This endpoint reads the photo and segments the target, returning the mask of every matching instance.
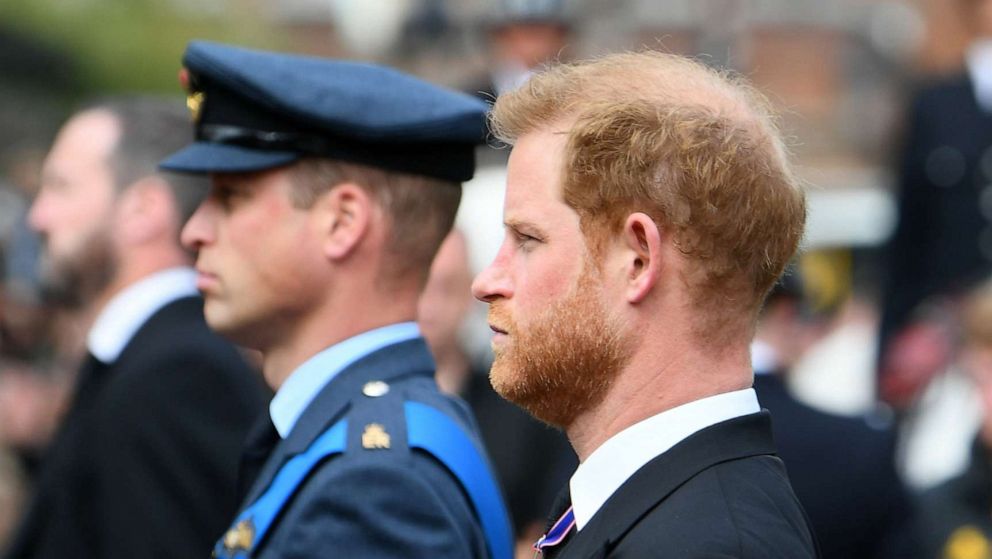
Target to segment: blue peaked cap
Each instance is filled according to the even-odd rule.
[[[486,104],[468,95],[441,87],[381,65],[260,51],[195,40],[187,46],[181,78],[188,93],[187,103],[193,114],[196,130],[195,142],[159,163],[163,170],[196,173],[257,171],[284,165],[305,157],[321,157],[348,161],[399,172],[423,175],[458,182],[470,179],[474,171],[474,147],[484,141]]]

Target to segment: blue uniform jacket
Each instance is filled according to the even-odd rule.
[[[306,409],[287,438],[279,443],[265,464],[241,508],[254,503],[266,490],[287,461],[307,450],[315,440],[343,419],[347,419],[347,446],[345,452],[332,456],[314,467],[251,553],[251,557],[280,559],[326,557],[467,559],[488,557],[485,538],[471,502],[457,479],[434,456],[407,446],[404,402],[421,402],[437,410],[456,422],[481,449],[473,418],[463,402],[440,393],[434,380],[434,362],[424,341],[420,338],[381,348],[349,366],[324,387]],[[389,386],[385,394],[365,395],[362,388],[377,380]]]

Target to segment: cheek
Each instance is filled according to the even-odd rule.
[[[249,259],[255,282],[262,292],[274,293],[278,296],[289,298],[295,294],[306,295],[309,291],[316,275],[315,264],[319,262],[315,252],[319,249],[304,229],[296,224],[282,222],[280,226],[257,230],[252,234],[246,235],[239,240],[239,251]]]
[[[559,261],[537,258],[530,267],[524,268],[524,272],[518,276],[518,284],[515,292],[521,306],[538,307],[547,306],[568,295],[579,271],[571,269],[575,266],[572,262]]]
[[[76,213],[67,217],[59,226],[53,227],[49,234],[48,242],[50,251],[55,254],[73,254],[79,251],[103,231],[109,231],[110,226],[106,216],[97,213],[85,214]]]

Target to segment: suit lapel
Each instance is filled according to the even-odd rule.
[[[369,381],[378,380],[390,383],[401,378],[419,375],[430,376],[434,373],[434,361],[423,339],[417,338],[380,349],[351,364],[324,386],[302,414],[287,438],[279,442],[266,462],[243,503],[242,508],[255,501],[269,485],[284,463],[292,457],[305,451],[318,436],[344,416],[355,396],[361,393],[362,387]]]
[[[696,433],[642,467],[616,491],[583,529],[573,536],[561,553],[561,558],[576,558],[605,557],[609,549],[617,542],[642,518],[684,483],[699,473],[716,464],[742,458],[775,453],[771,432],[770,415],[765,411],[716,424]]]

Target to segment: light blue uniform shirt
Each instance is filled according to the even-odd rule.
[[[270,416],[275,427],[281,438],[287,437],[304,411],[317,394],[343,370],[363,357],[387,346],[417,338],[421,335],[418,325],[414,322],[403,322],[382,327],[362,333],[338,343],[313,356],[292,372],[276,393],[270,404]]]

